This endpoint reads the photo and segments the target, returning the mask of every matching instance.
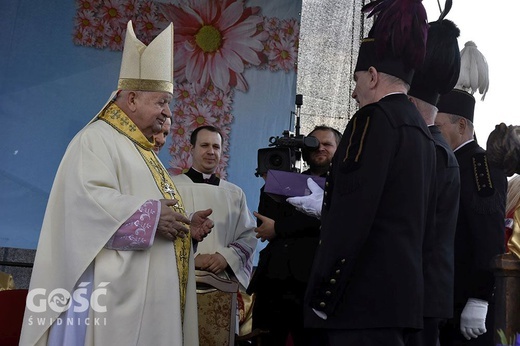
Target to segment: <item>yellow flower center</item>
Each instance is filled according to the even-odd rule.
[[[113,18],[117,17],[118,14],[117,9],[113,8],[109,9],[108,12],[109,16]]]
[[[283,52],[282,50],[280,54],[282,58],[283,60],[284,58],[284,60],[288,58],[289,57],[289,53],[287,51],[283,50]]]
[[[219,107],[219,108],[223,106],[223,104],[224,104],[222,100],[218,100],[216,103],[217,107]]]
[[[204,123],[205,122],[205,118],[201,116],[197,116],[199,117],[196,117],[196,122],[200,125]]]
[[[211,53],[216,51],[220,48],[222,41],[222,36],[220,32],[214,27],[209,25],[204,25],[198,32],[195,36],[195,40],[198,46],[206,53]]]

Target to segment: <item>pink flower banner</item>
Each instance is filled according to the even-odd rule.
[[[236,97],[255,88],[255,82],[246,78],[246,70],[254,69],[287,74],[296,71],[299,36],[299,19],[288,17],[282,18],[264,15],[264,7],[279,0],[261,1],[262,6],[248,6],[247,1],[233,0],[190,0],[167,3],[150,1],[126,0],[78,0],[73,37],[74,44],[99,49],[122,50],[127,20],[133,21],[138,38],[147,44],[170,23],[174,23],[175,84],[172,127],[169,150],[171,156],[169,169],[172,174],[184,173],[191,165],[189,135],[196,127],[212,124],[220,129],[225,137],[222,158],[217,171],[221,178],[226,178],[229,159],[229,148],[231,136],[231,126],[234,121],[233,105]]]

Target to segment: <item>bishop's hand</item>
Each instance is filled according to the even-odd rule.
[[[179,202],[174,199],[160,199],[161,207],[161,211],[157,228],[157,234],[158,234],[167,239],[172,241],[178,237],[184,238],[189,231],[187,226],[190,222],[188,218],[187,218],[182,214],[173,210],[171,207],[175,206]]]

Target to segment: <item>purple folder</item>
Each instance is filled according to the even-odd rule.
[[[284,200],[289,197],[309,195],[311,193],[307,185],[307,180],[310,176],[320,187],[324,189],[325,183],[325,177],[314,176],[292,172],[273,170],[268,170],[264,191],[278,201]]]

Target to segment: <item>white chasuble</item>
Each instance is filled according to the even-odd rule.
[[[191,252],[180,252],[182,259],[186,264],[184,274],[178,271],[178,254],[173,242],[156,235],[150,248],[138,251],[121,251],[104,248],[106,244],[119,228],[147,201],[165,198],[150,168],[142,151],[152,150],[138,136],[144,137],[127,116],[112,104],[104,112],[112,111],[112,120],[126,126],[126,130],[102,120],[93,121],[77,134],[69,145],[58,169],[50,195],[39,240],[29,293],[38,292],[28,304],[25,313],[20,345],[46,345],[50,327],[61,314],[54,305],[40,303],[46,299],[51,300],[53,292],[69,292],[72,297],[75,285],[88,285],[92,292],[88,307],[88,321],[61,321],[74,326],[83,323],[85,329],[85,345],[153,345],[198,346],[197,313],[193,256]],[[91,282],[79,283],[79,279],[87,268],[93,268]],[[81,310],[78,297],[73,297],[67,302]],[[131,137],[125,131],[134,131]]]

